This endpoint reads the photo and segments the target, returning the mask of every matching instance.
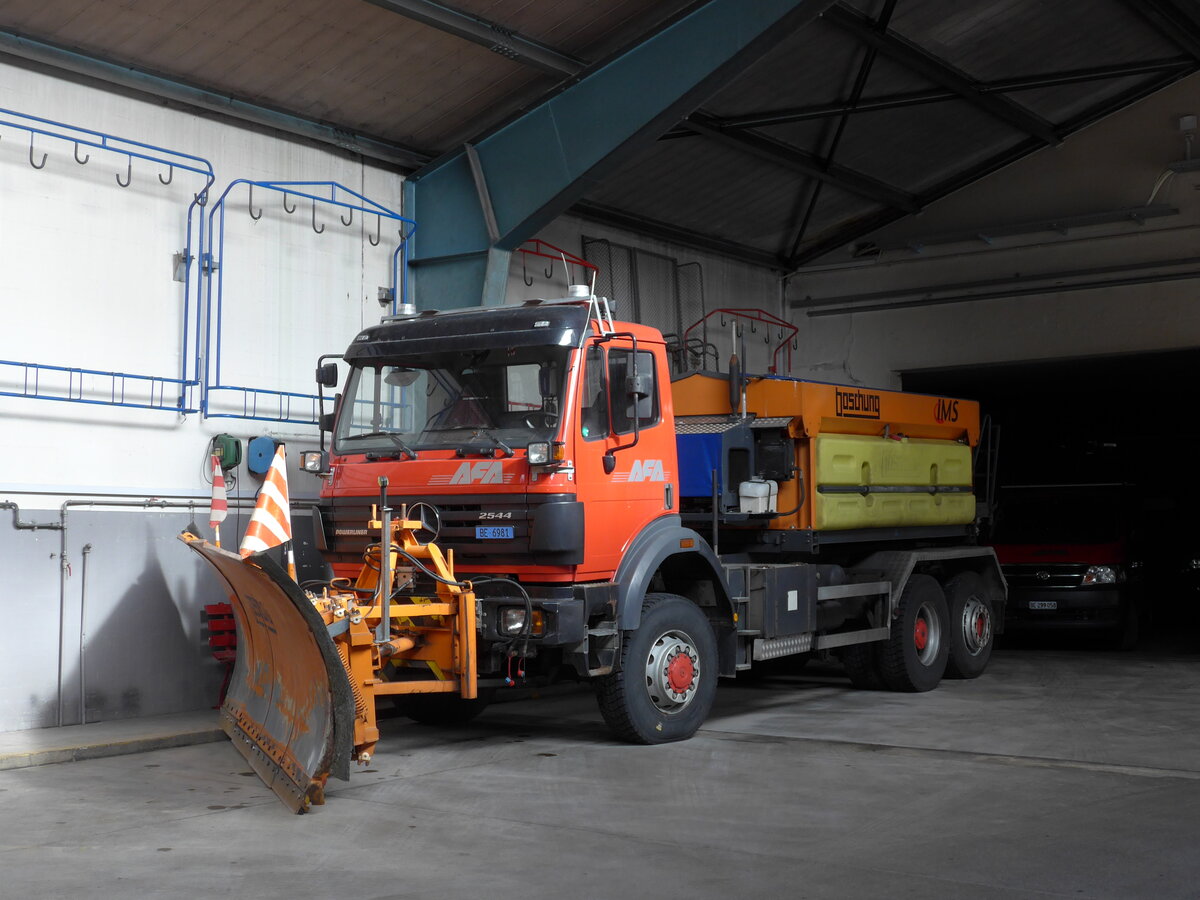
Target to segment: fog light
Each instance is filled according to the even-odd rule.
[[[1107,566],[1089,566],[1082,580],[1083,585],[1091,585],[1112,584],[1116,583],[1118,579],[1117,572],[1114,568]]]
[[[499,623],[498,630],[502,635],[511,636],[533,636],[537,637],[543,635],[545,627],[544,612],[539,609],[533,609],[530,630],[526,632],[526,617],[527,612],[525,607],[504,607],[499,610]]]

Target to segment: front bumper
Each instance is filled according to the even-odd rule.
[[[1010,587],[1006,611],[1006,627],[1013,630],[1068,629],[1109,629],[1117,627],[1122,623],[1128,604],[1127,592],[1122,585],[1106,585],[1065,589],[1023,589]]]

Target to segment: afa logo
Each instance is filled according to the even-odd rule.
[[[659,458],[650,460],[634,460],[627,481],[632,482],[662,482],[666,480],[663,462]]]
[[[504,482],[501,462],[497,460],[490,461],[482,460],[474,463],[464,461],[455,472],[449,483],[453,485],[468,484],[500,484]]]
[[[935,421],[940,424],[953,423],[957,422],[959,417],[958,400],[944,399],[940,398],[936,400]]]

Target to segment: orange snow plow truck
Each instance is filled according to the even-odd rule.
[[[224,710],[226,731],[293,810],[318,800],[328,774],[346,778],[349,760],[367,760],[376,740],[375,703],[385,701],[419,721],[464,722],[507,686],[571,677],[592,683],[605,721],[620,739],[649,744],[688,739],[705,722],[719,679],[787,655],[834,654],[857,687],[927,692],[946,676],[971,679],[985,670],[1003,615],[1005,584],[991,548],[975,545],[976,501],[971,477],[981,418],[974,402],[739,372],[695,372],[672,380],[664,337],[651,327],[614,321],[605,300],[583,294],[556,301],[391,317],[357,335],[343,357],[350,374],[321,430],[332,434],[328,450],[306,454],[302,466],[324,478],[315,532],[331,581],[302,590],[264,557],[241,561],[196,540],[190,543],[218,568],[234,595],[240,651]],[[316,372],[323,389],[337,385],[338,365],[326,363]]]

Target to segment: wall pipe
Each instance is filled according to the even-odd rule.
[[[1014,287],[1053,281],[1109,275],[1117,275],[1153,269],[1200,265],[1200,256],[1180,258],[1053,272],[976,280],[939,285],[928,285],[879,291],[791,301],[791,308],[799,309],[825,308],[841,304],[849,304],[914,296],[919,296],[924,304],[942,302],[935,294],[961,292],[981,289]],[[1070,288],[1066,286],[1051,285],[1044,292]],[[975,295],[966,295],[961,299],[972,299]]]
[[[86,713],[86,682],[85,667],[87,572],[88,558],[92,550],[92,544],[88,543],[82,546],[80,607],[79,646],[78,650],[79,686],[79,716],[80,724],[87,724]]]
[[[1007,299],[1050,294],[1058,294],[1090,290],[1188,280],[1200,278],[1200,268],[1183,272],[1138,276],[1127,278],[1113,278],[1063,285],[1050,284],[1045,286],[915,300],[891,304],[884,303],[810,310],[805,313],[810,317],[823,317],[856,313],[894,310],[995,299]]]

